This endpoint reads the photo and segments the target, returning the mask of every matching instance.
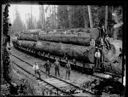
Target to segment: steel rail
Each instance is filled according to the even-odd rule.
[[[86,89],[80,87],[71,83],[64,80],[56,77],[52,75],[49,75],[52,77],[66,83],[72,85],[72,86],[81,90],[83,90],[88,93],[93,95],[95,94],[91,92],[86,90]],[[11,55],[24,62],[30,66],[34,66],[28,62],[27,62],[16,56],[12,54]],[[43,70],[39,70],[43,73],[46,74]]]
[[[57,87],[44,80],[41,78],[38,79],[46,83],[56,89],[60,91],[65,94],[67,94],[71,96],[74,96],[68,92],[65,91],[60,89],[60,88]],[[24,71],[36,78],[37,78],[35,75],[26,70],[22,67],[18,65],[18,64],[14,62],[14,64]]]

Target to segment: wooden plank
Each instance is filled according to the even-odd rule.
[[[49,82],[49,83],[54,85],[58,87],[65,87],[69,85],[63,82],[53,78],[49,78],[49,79],[44,80],[48,82]]]

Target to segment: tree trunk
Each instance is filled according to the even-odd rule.
[[[41,22],[42,26],[42,29],[45,29],[45,15],[44,10],[44,6],[42,4],[41,9],[41,14],[42,12],[41,16],[42,14],[41,18],[42,24]]]
[[[105,13],[106,11],[105,16],[105,28],[107,32],[108,24],[108,6],[106,6],[106,8]]]
[[[88,11],[90,24],[90,28],[93,28],[93,24],[91,11],[91,7],[89,5],[88,7]]]
[[[68,16],[69,24],[69,28],[71,28],[72,27],[71,18],[72,13],[70,12],[72,11],[70,6],[67,6]]]
[[[86,16],[86,12],[84,11],[86,11],[86,7],[84,5],[83,8],[83,14],[84,24],[84,28],[87,29],[88,27],[88,21]]]

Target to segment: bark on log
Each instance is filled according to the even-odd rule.
[[[73,44],[82,45],[89,46],[90,40],[90,36],[88,33],[86,36],[82,36],[68,35],[41,35],[39,36],[39,40],[46,41],[60,42],[64,43]]]
[[[37,41],[38,39],[38,35],[32,33],[28,34],[29,33],[25,34],[20,34],[20,36],[16,39],[20,40],[24,40]]]
[[[118,40],[113,40],[111,41],[110,42],[111,46],[111,50],[107,51],[104,51],[104,56],[105,54],[106,61],[111,61],[115,59],[115,58],[119,56],[120,53],[121,55],[120,47],[122,50],[122,41]]]
[[[66,44],[60,43],[50,42],[42,41],[38,42],[28,41],[21,41],[17,42],[18,44],[23,46],[27,48],[27,47],[40,51],[44,51],[50,53],[54,55],[64,56],[65,54],[70,58],[75,58],[79,60],[88,61],[89,61],[88,54],[88,47],[75,45]]]
[[[117,75],[117,76],[121,76],[122,72],[122,61],[118,59],[116,62],[106,62],[104,63],[104,67],[106,72],[110,72]],[[115,60],[116,60],[116,59],[115,58]]]
[[[23,46],[27,48],[32,48],[32,49],[34,48],[35,50],[39,50],[54,54],[56,55],[63,56],[66,54],[70,57],[73,58],[84,60],[88,60],[93,63],[94,63],[94,58],[95,48],[90,48],[90,46],[83,46],[75,45],[60,43],[51,42],[41,41],[36,42],[32,41],[17,41],[18,44]],[[118,57],[120,53],[121,53],[119,49],[122,48],[122,42],[119,40],[115,40],[111,41],[111,49],[109,50],[108,51],[105,47],[103,50],[103,56],[105,57],[105,61],[109,62],[113,60],[117,57]]]
[[[89,46],[90,38],[88,34],[86,36],[82,36],[70,35],[56,35],[58,34],[54,35],[53,34],[49,35],[51,34],[45,35],[39,35],[39,37],[37,35],[29,34],[22,34],[22,36],[21,34],[19,38],[18,36],[18,40],[24,40],[33,41],[37,41],[38,39],[39,38],[39,40],[45,41],[60,42],[64,43],[73,44],[84,45]]]
[[[21,33],[19,37],[18,36],[18,40],[22,40],[35,41],[39,40],[44,41],[59,42],[71,44],[80,45],[89,46],[90,44],[90,38],[92,38],[96,40],[99,36],[99,30],[97,28],[93,28],[85,32],[81,32],[74,34],[38,34],[37,32],[37,35],[35,31],[35,33],[28,33],[24,34],[26,33]]]
[[[34,49],[38,51],[44,51],[50,53],[54,55],[55,53],[55,55],[64,56],[64,54],[67,54],[69,57],[74,58],[79,61],[81,61],[85,62],[89,61],[93,63],[94,63],[94,56],[95,48],[90,48],[90,49],[88,47],[75,45],[64,44],[60,43],[50,42],[43,41],[42,43],[42,41],[38,42],[28,41],[21,41],[17,42],[17,43],[27,48],[28,47]],[[116,58],[116,51],[115,53],[114,51],[112,58],[112,60],[110,55],[109,57],[106,57],[107,56],[107,53],[105,56],[106,58],[107,60],[108,61],[104,63],[104,67],[106,71],[116,74],[119,74],[120,75],[122,71],[122,67],[121,62],[122,64],[121,60],[118,60],[118,55]],[[89,49],[89,51],[87,50]],[[109,50],[108,52],[110,52]],[[114,56],[115,56],[115,57],[113,57]]]

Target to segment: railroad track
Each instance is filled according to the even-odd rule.
[[[50,75],[52,77],[61,81],[66,82],[67,84],[70,84],[72,86],[80,90],[84,90],[84,92],[88,93],[88,94],[95,95],[95,93],[91,92],[83,88],[82,88],[75,84],[74,84],[67,81],[66,81],[60,78],[58,78],[52,75]],[[103,80],[106,79],[106,78],[103,77],[103,78],[99,76],[96,75],[90,75],[92,76],[99,79],[99,80],[102,80],[103,79]],[[26,54],[27,56],[30,56],[31,55],[31,52],[29,52],[30,54],[29,55],[25,48],[21,48],[21,51],[25,51],[26,53],[23,53]],[[52,58],[47,55],[46,55],[39,58],[45,57],[45,58]],[[33,65],[31,65],[30,63],[25,61],[27,64],[29,64],[30,66],[33,66]],[[45,74],[45,72],[42,69],[41,72]],[[19,59],[20,60],[24,61],[25,60]],[[31,57],[36,58],[32,56]],[[17,56],[16,57],[18,58]],[[33,51],[32,52],[33,52]],[[36,53],[35,53],[36,54]],[[40,55],[40,54],[39,54]],[[15,56],[15,55],[14,55]],[[37,58],[37,57],[36,57]],[[43,60],[44,61],[44,60]]]
[[[74,84],[64,80],[60,78],[55,77],[57,76],[50,75],[51,77],[63,82],[70,85],[71,86],[79,90],[83,90],[83,91],[92,95],[96,95],[94,93],[86,90],[87,89],[82,88],[77,85],[74,85]],[[23,62],[32,67],[33,65],[26,61],[25,61],[22,59],[12,54],[11,55]],[[41,71],[43,74],[47,74],[42,70]],[[22,67],[17,64],[18,67],[23,69]],[[68,92],[63,92],[65,93],[69,94],[68,93]],[[27,71],[29,74],[31,73]],[[47,83],[49,82],[44,81]],[[32,76],[34,76],[33,73]],[[61,88],[56,88],[59,89]],[[60,91],[62,92],[64,91]],[[26,69],[24,69],[24,70],[25,70]],[[42,80],[43,80],[43,79],[42,78]],[[54,85],[54,87],[55,87],[55,86]]]
[[[72,96],[74,96],[68,92],[65,91],[57,87],[52,84],[50,84],[50,83],[46,81],[41,78],[38,80],[42,81],[47,84],[51,86],[56,89],[58,90],[56,91],[59,91],[67,95]],[[18,63],[13,62],[14,64],[25,72],[32,76],[32,77],[37,78],[36,76],[25,69],[17,64]]]

